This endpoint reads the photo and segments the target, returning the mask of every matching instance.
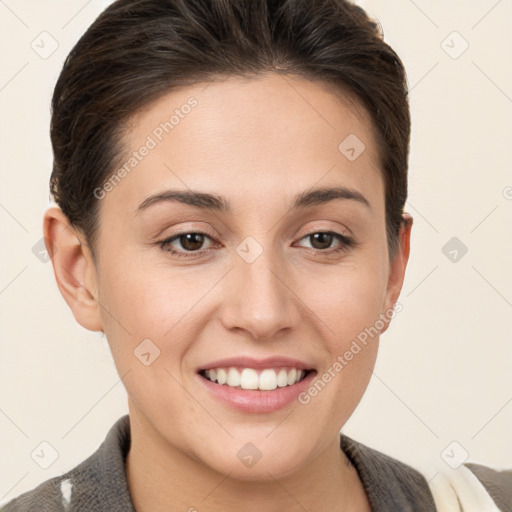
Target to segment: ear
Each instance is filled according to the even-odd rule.
[[[393,260],[390,264],[390,268],[384,306],[384,316],[390,320],[388,311],[392,311],[397,301],[401,291],[404,279],[406,267],[408,262],[410,251],[410,237],[412,228],[413,220],[412,216],[408,213],[404,213],[401,227],[399,233],[399,246]],[[389,325],[390,321],[386,321],[385,326],[380,332],[382,333],[386,331]]]
[[[49,207],[44,214],[43,226],[44,238],[47,250],[52,263],[54,272],[58,287],[78,323],[85,328],[92,331],[103,331],[100,312],[100,305],[97,299],[97,275],[95,265],[89,248],[85,242],[85,237],[71,226],[67,218],[59,207]]]

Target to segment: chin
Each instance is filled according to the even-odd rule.
[[[249,442],[242,443],[240,448],[223,450],[218,455],[210,452],[203,460],[203,462],[219,473],[229,475],[233,479],[243,481],[274,481],[291,475],[300,469],[306,462],[303,449],[294,450],[288,445],[286,452],[277,448],[273,451],[268,445],[266,450],[259,450],[255,444]],[[212,464],[212,457],[218,456],[216,463]],[[297,453],[303,455],[299,460]],[[265,452],[269,454],[265,456]]]

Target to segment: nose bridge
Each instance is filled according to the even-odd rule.
[[[252,237],[248,237],[236,248],[235,268],[230,278],[236,282],[232,288],[233,292],[225,305],[225,317],[226,327],[236,327],[250,331],[255,338],[264,339],[273,337],[281,329],[292,327],[298,320],[298,313],[297,304],[293,294],[286,283],[286,277],[283,273],[283,267],[270,246],[265,247]]]

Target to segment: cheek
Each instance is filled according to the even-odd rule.
[[[385,296],[386,278],[382,258],[377,254],[369,254],[367,259],[361,258],[348,265],[339,267],[327,285],[321,286],[324,280],[317,281],[316,285],[310,284],[304,292],[304,300],[319,319],[316,324],[322,327],[324,335],[323,340],[324,348],[328,355],[317,378],[328,382],[325,397],[329,403],[337,404],[332,411],[342,421],[347,420],[347,412],[351,411],[357,406],[369,382],[377,355],[380,331],[382,327],[381,314]],[[326,411],[317,411],[321,415]]]
[[[316,325],[323,326],[323,348],[326,352],[326,356],[314,382],[301,399],[317,422],[322,425],[334,425],[336,429],[345,423],[358,405],[370,380],[377,356],[379,339],[378,321],[381,312],[384,283],[377,273],[361,266],[339,274],[339,281],[334,280],[326,291],[320,293],[317,288],[311,288],[311,292],[305,300],[319,318]]]
[[[198,278],[191,268],[170,272],[168,266],[158,265],[150,265],[140,257],[132,254],[127,256],[118,254],[103,265],[100,294],[105,332],[120,373],[133,368],[139,370],[140,362],[134,357],[147,346],[150,351],[160,355],[155,361],[161,364],[164,360],[169,368],[179,363],[192,340],[197,339],[201,326],[205,319],[200,316],[204,313],[201,300],[219,278],[211,274],[211,282]]]
[[[143,335],[156,334],[157,331],[160,337],[183,315],[182,311],[185,307],[183,299],[187,292],[183,279],[177,279],[169,275],[168,269],[152,266],[140,256],[128,254],[118,254],[103,265],[101,285],[103,302],[110,307],[110,312],[121,322],[128,332],[136,332]]]
[[[302,287],[301,295],[308,306],[328,328],[326,339],[335,340],[333,348],[340,350],[361,332],[375,324],[382,310],[385,294],[385,277],[375,262],[371,264],[353,264],[349,266],[341,266],[327,278],[312,280]]]
[[[106,335],[118,373],[122,378],[128,394],[141,410],[147,411],[162,410],[170,415],[168,397],[180,397],[183,393],[180,385],[181,377],[179,367],[197,326],[188,319],[194,316],[192,307],[198,300],[200,291],[187,294],[184,290],[184,280],[173,278],[155,268],[150,268],[131,258],[117,258],[115,265],[105,265],[102,282],[102,312]],[[180,400],[180,406],[185,415],[193,412],[190,404]]]

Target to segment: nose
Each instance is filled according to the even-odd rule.
[[[275,258],[271,255],[271,251],[264,250],[256,260],[249,263],[239,256],[235,260],[235,268],[229,273],[227,285],[227,296],[224,302],[221,316],[224,327],[229,330],[245,331],[248,337],[260,340],[275,340],[286,332],[297,327],[300,320],[300,306],[301,302],[296,292],[293,280],[289,272],[284,271],[284,264],[278,265]]]

